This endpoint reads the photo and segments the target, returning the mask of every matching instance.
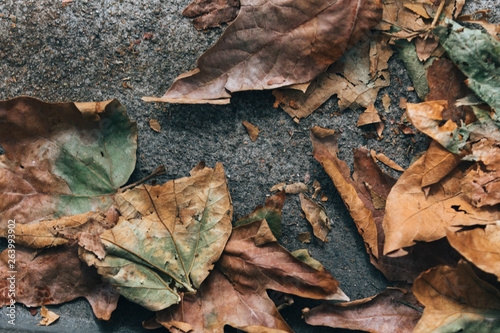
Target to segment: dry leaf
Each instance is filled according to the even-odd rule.
[[[151,119],[149,122],[150,128],[159,133],[161,132],[161,126],[157,119]]]
[[[109,282],[125,297],[153,311],[157,311],[179,302],[181,291],[193,291],[199,287],[219,258],[231,232],[232,206],[222,164],[217,164],[215,169],[198,166],[193,169],[190,177],[186,177],[155,186],[143,185],[126,191],[117,195],[115,200],[121,215],[117,225],[101,234],[100,238],[106,249],[106,256],[101,260],[88,250],[80,256],[90,265],[94,265],[105,281]]]
[[[196,29],[203,30],[210,28],[220,27],[222,23],[226,23],[235,19],[239,10],[240,4],[239,0],[196,0],[191,3],[183,10],[182,15],[190,18],[194,18],[193,23]]]
[[[404,172],[405,170],[395,162],[390,159],[385,155],[382,153],[378,153],[378,154],[373,150],[371,150],[370,153],[372,157],[376,159],[393,169],[399,171]]]
[[[384,94],[382,97],[382,103],[386,112],[390,112],[391,99],[390,98],[388,94]]]
[[[325,170],[332,180],[347,207],[349,207],[350,213],[357,226],[359,232],[363,237],[368,252],[374,255],[374,257],[378,257],[377,235],[377,230],[371,210],[367,209],[357,193],[354,184],[350,178],[350,171],[346,163],[336,157],[338,152],[336,135],[334,131],[316,126],[311,131],[310,137],[313,144],[313,153],[316,160],[321,163]]]
[[[425,152],[424,170],[421,187],[423,188],[439,182],[459,165],[461,161],[461,156],[450,152],[436,141],[432,140],[426,153]]]
[[[327,235],[331,229],[330,222],[324,208],[303,194],[301,192],[300,196],[301,207],[305,214],[307,219],[310,223],[313,229],[314,235],[319,239],[324,242],[328,242]]]
[[[411,282],[423,271],[441,263],[453,263],[457,261],[458,255],[445,240],[428,243],[420,243],[410,248],[405,249],[406,255],[394,258],[382,255],[385,242],[385,236],[382,224],[385,213],[383,206],[395,182],[390,176],[384,174],[370,155],[368,149],[356,149],[354,153],[354,167],[353,180],[349,177],[350,172],[345,162],[338,160],[335,154],[337,150],[333,131],[315,127],[312,131],[311,137],[313,142],[315,158],[323,164],[345,202],[357,226],[359,232],[363,238],[372,263],[376,267],[391,281],[406,281]]]
[[[333,95],[337,95],[339,99],[339,107],[341,111],[348,107],[355,108],[359,106],[366,107],[374,103],[378,92],[383,87],[388,86],[390,82],[387,62],[392,54],[392,50],[386,43],[386,36],[377,36],[375,42],[363,41],[356,45],[341,58],[310,84],[305,93],[288,89],[283,89],[272,91],[280,106],[292,117],[302,118],[306,117],[319,107]]]
[[[99,103],[46,103],[25,96],[0,102],[0,144],[6,151],[0,158],[0,229],[4,229],[8,220],[15,219],[18,225],[32,223],[48,219],[86,213],[90,211],[104,211],[112,205],[112,197],[121,186],[125,184],[134,169],[136,160],[137,132],[136,124],[129,121],[124,108],[115,100]]]
[[[479,279],[466,262],[461,261],[456,268],[445,266],[439,266],[424,273],[416,280],[412,289],[419,302],[425,306],[423,314],[414,331],[415,333],[438,332],[496,332],[500,326],[499,318],[500,314],[500,292],[489,284]]]
[[[93,267],[89,267],[78,258],[78,248],[74,246],[61,246],[44,250],[33,250],[16,245],[16,301],[30,307],[52,304],[60,304],[84,296],[89,302],[96,317],[100,319],[109,320],[112,313],[116,307],[119,295],[110,285],[102,282],[101,278]],[[11,303],[8,294],[8,290],[10,283],[7,279],[10,275],[8,251],[6,248],[0,255],[0,307]]]
[[[319,194],[321,190],[321,186],[319,182],[316,180],[315,179],[312,185],[312,186],[314,190],[314,192],[312,196],[313,199],[317,199],[316,198]]]
[[[298,233],[297,237],[300,242],[305,243],[310,243],[311,241],[311,233],[309,232],[301,232],[303,233]]]
[[[273,186],[270,190],[270,192],[279,191],[285,191],[285,193],[290,194],[308,193],[309,189],[307,185],[301,182],[297,183],[290,184],[282,183]]]
[[[424,38],[417,37],[415,40],[415,47],[418,59],[422,62],[424,62],[430,58],[434,53],[439,45],[439,41],[438,39],[434,37],[430,37],[426,39]]]
[[[420,305],[411,291],[409,285],[404,285],[403,289],[390,287],[384,291],[374,296],[367,298],[345,303],[325,303],[311,310],[307,309],[302,310],[307,324],[318,326],[319,325],[352,330],[359,330],[376,333],[402,333],[411,332],[422,315],[418,310]]]
[[[43,318],[39,323],[38,325],[44,326],[48,326],[55,322],[55,321],[59,319],[60,316],[53,312],[48,310],[46,307],[42,306],[41,309],[40,313]]]
[[[286,324],[267,294],[265,289],[270,289],[309,298],[346,300],[346,297],[338,287],[338,283],[323,267],[311,266],[315,261],[301,261],[280,246],[270,232],[266,222],[263,220],[254,222],[235,228],[221,258],[214,269],[196,294],[185,294],[180,304],[157,313],[156,321],[168,328],[181,322],[189,324],[193,332],[223,332],[224,325],[228,325],[247,332],[291,332],[290,327]],[[264,241],[258,235],[269,235]]]
[[[372,104],[368,106],[368,107],[364,112],[364,113],[360,115],[359,119],[356,126],[358,127],[370,124],[376,123],[380,123],[381,121],[380,117],[378,113],[373,104]]]
[[[460,181],[463,173],[457,168],[437,183],[430,186],[428,195],[422,190],[421,185],[425,170],[425,155],[412,165],[399,179],[392,189],[387,199],[386,210],[383,226],[386,238],[384,249],[385,254],[413,245],[418,241],[430,242],[444,237],[449,227],[495,224],[500,218],[500,211],[489,207],[477,208],[471,205],[470,201],[460,190]]]
[[[311,81],[339,58],[381,20],[381,4],[379,0],[363,0],[355,2],[348,0],[335,1],[331,0],[285,0],[278,3],[271,2],[257,3],[247,0],[242,0],[238,16],[227,28],[218,41],[197,60],[197,68],[178,77],[162,98],[144,98],[145,100],[178,103],[212,103],[219,104],[228,103],[232,93],[239,91],[272,89]]]
[[[494,225],[488,225],[484,227],[479,227],[471,229],[466,229],[455,232],[456,231],[447,230],[447,237],[450,244],[469,261],[484,271],[493,274],[500,280],[500,249],[498,244],[500,244],[500,226],[496,224]]]
[[[257,138],[260,132],[259,128],[250,123],[246,121],[243,121],[242,123],[245,127],[250,137],[253,142],[256,141]]]

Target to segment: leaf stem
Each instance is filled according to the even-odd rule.
[[[165,173],[166,171],[164,165],[160,165],[158,168],[149,175],[142,179],[138,181],[123,187],[119,189],[118,193],[124,192],[124,191],[139,185],[149,180],[150,179]]]

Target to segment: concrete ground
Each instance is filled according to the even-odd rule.
[[[142,96],[162,96],[177,75],[194,68],[196,59],[219,38],[223,28],[200,33],[192,26],[191,21],[180,14],[189,1],[133,0],[104,0],[98,1],[76,0],[64,7],[59,0],[0,0],[0,100],[25,95],[52,102],[67,101],[96,101],[116,98],[127,107],[130,118],[137,122],[139,131],[137,167],[130,181],[141,179],[163,163],[168,172],[159,178],[159,183],[184,176],[202,159],[211,167],[222,161],[228,178],[236,218],[242,217],[264,202],[271,186],[278,183],[303,181],[306,174],[310,174],[310,184],[317,178],[328,198],[325,207],[333,225],[326,244],[314,238],[310,244],[302,244],[297,239],[297,232],[312,231],[307,221],[302,217],[298,195],[288,195],[283,212],[283,236],[280,241],[289,250],[307,248],[341,283],[341,288],[353,300],[371,296],[390,285],[370,263],[361,238],[340,197],[329,178],[312,156],[308,129],[315,125],[343,130],[339,144],[341,157],[352,167],[352,148],[363,146],[382,152],[404,167],[408,166],[413,155],[426,149],[427,139],[416,134],[414,143],[408,136],[391,134],[392,125],[387,120],[382,141],[364,137],[374,129],[359,129],[355,125],[362,110],[346,110],[339,116],[331,115],[338,110],[335,97],[298,125],[283,111],[272,107],[274,99],[270,92],[249,92],[236,94],[229,106],[189,105],[173,105],[142,102]],[[19,309],[16,329],[20,332],[143,332],[141,323],[153,314],[122,298],[110,322],[98,322],[85,299],[80,299],[63,305],[48,307],[62,316],[57,323],[49,327],[36,327],[41,315],[32,317],[26,309]],[[388,93],[392,101],[390,112],[383,115],[388,119],[399,119],[403,111],[398,106],[400,97],[408,98],[408,102],[419,102],[415,92],[407,90],[411,82],[401,61],[394,55],[390,61],[391,86],[382,90],[376,105],[380,106],[382,94]],[[283,310],[282,315],[296,332],[342,331],[325,328],[321,329],[306,325],[300,317],[300,310],[306,306],[311,307],[320,303],[295,297],[295,304]],[[258,126],[262,131],[257,141],[251,142],[241,122],[245,120]],[[483,0],[467,3],[466,11],[470,13],[477,9],[494,8],[497,0]],[[161,133],[156,133],[149,126],[148,119],[157,119],[161,125]],[[7,328],[6,320],[0,320],[0,332]],[[143,40],[144,33],[153,33],[152,39]],[[497,8],[494,13],[498,24],[499,13]],[[410,146],[413,154],[405,154]],[[386,170],[396,176],[396,172]]]

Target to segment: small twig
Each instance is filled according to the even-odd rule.
[[[166,170],[163,164],[154,171],[149,175],[142,179],[129,185],[123,187],[119,189],[119,192],[122,192],[129,189],[139,185],[149,180],[150,179],[165,173],[167,171]]]
[[[446,2],[446,0],[441,0],[440,4],[438,8],[432,23],[424,38],[425,41],[428,37],[431,31],[435,28],[440,16]]]

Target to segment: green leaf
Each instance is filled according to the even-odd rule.
[[[491,106],[495,111],[494,120],[500,121],[500,42],[497,41],[487,33],[480,30],[466,28],[448,18],[445,22],[449,25],[436,27],[433,32],[439,37],[441,45],[443,46],[452,60],[468,78],[467,82],[469,87],[483,100]]]
[[[427,79],[427,69],[432,63],[435,58],[430,58],[424,63],[420,62],[417,55],[416,48],[413,42],[409,42],[405,40],[397,40],[396,43],[399,58],[404,62],[409,75],[413,83],[416,92],[420,99],[424,100],[427,95],[430,91]]]
[[[5,154],[0,156],[0,203],[0,229],[11,218],[22,224],[48,219],[106,209],[113,203],[112,197],[120,186],[126,183],[134,168],[136,160],[137,132],[136,124],[128,119],[125,108],[116,100],[97,103],[46,103],[29,97],[22,97],[0,102],[0,144],[5,150]]]
[[[195,168],[188,177],[170,181],[162,185],[152,186],[145,185],[134,188],[116,196],[119,211],[122,215],[116,226],[102,233],[100,237],[106,249],[106,256],[101,261],[94,255],[88,252],[83,255],[84,261],[97,267],[99,273],[125,297],[153,311],[158,311],[180,301],[179,291],[191,292],[198,288],[209,273],[220,256],[231,233],[232,205],[222,165],[218,163],[215,169],[205,168]]]
[[[274,236],[278,239],[282,236],[281,225],[281,211],[283,207],[285,198],[286,196],[285,191],[282,191],[266,199],[264,207],[260,205],[255,208],[253,212],[235,222],[235,227],[247,224],[260,220],[265,219],[267,222]]]

